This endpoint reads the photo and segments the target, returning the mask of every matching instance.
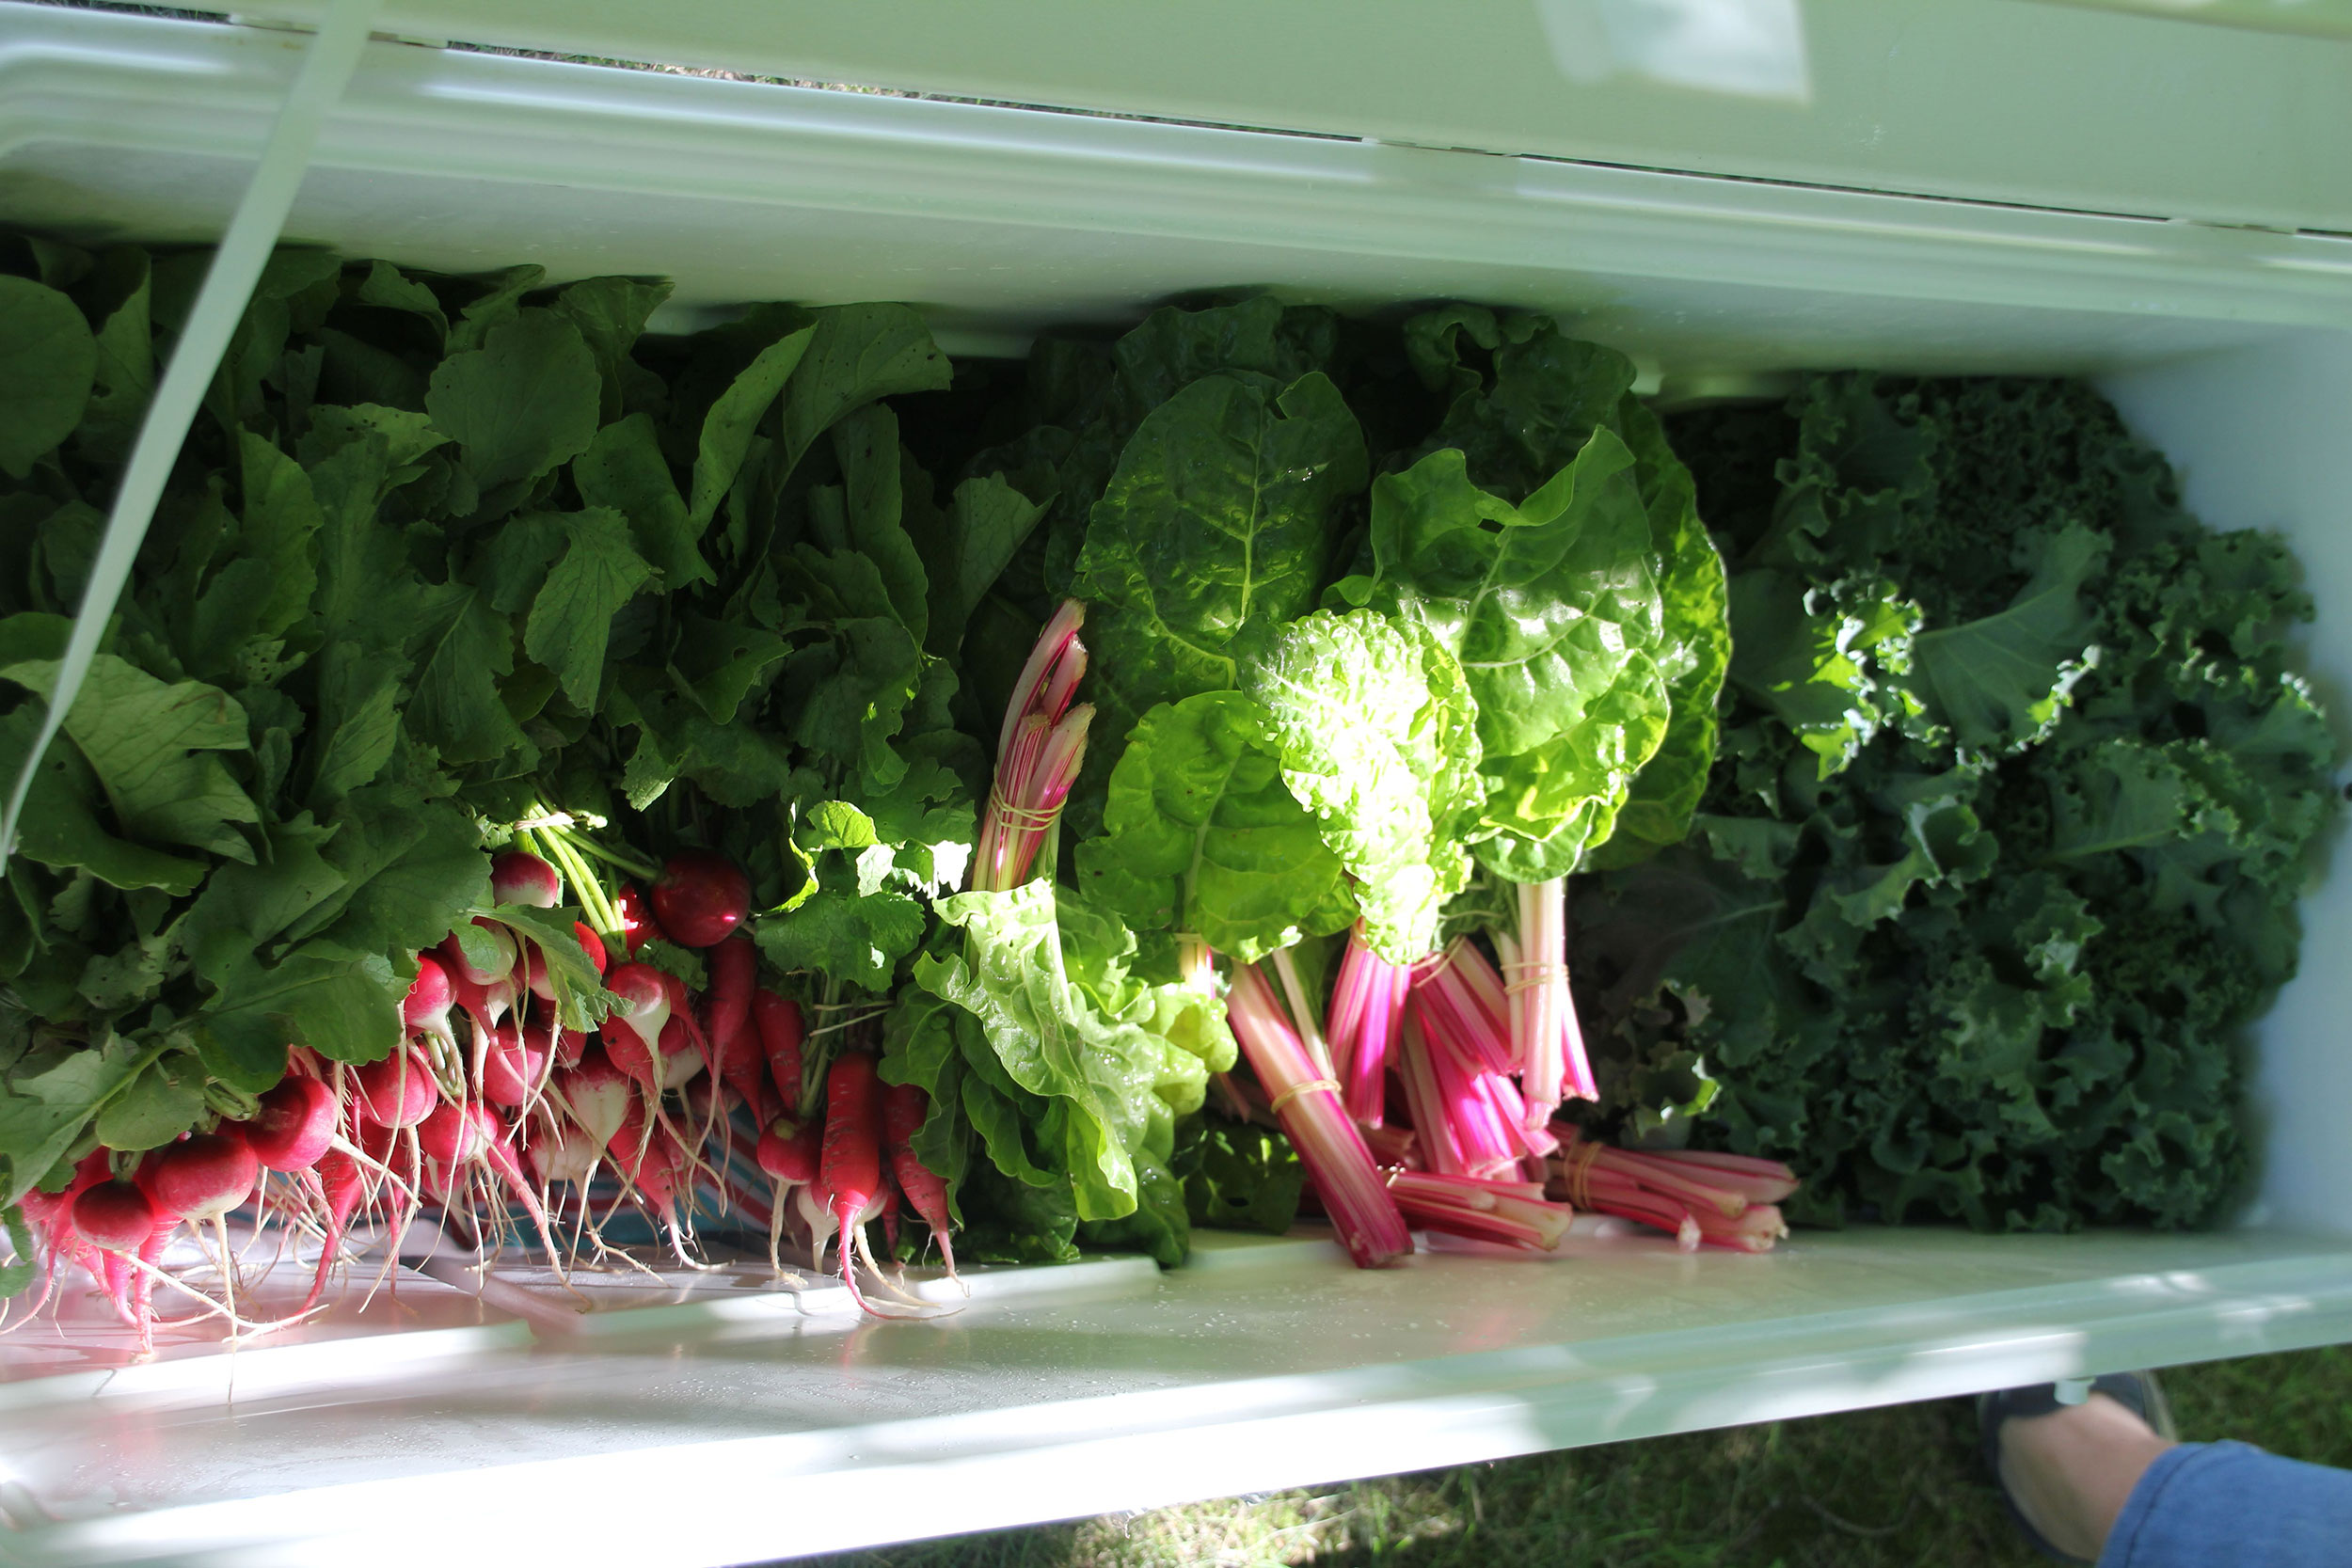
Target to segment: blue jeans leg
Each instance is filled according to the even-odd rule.
[[[2159,1456],[2137,1481],[2106,1544],[2098,1568],[2317,1568],[2352,1563],[2352,1472],[2279,1457],[2245,1443],[2181,1444]]]

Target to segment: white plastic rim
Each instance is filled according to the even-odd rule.
[[[2352,877],[2332,876],[2306,902],[2307,968],[2259,1031],[2255,1102],[2268,1153],[2247,1229],[2202,1236],[1974,1237],[1933,1231],[1801,1234],[1772,1257],[1679,1256],[1659,1240],[1578,1236],[1556,1260],[1423,1254],[1400,1270],[1357,1275],[1327,1245],[1206,1237],[1193,1265],[1166,1276],[1124,1259],[1005,1276],[944,1323],[860,1326],[827,1299],[723,1294],[597,1315],[562,1337],[434,1281],[416,1281],[406,1334],[343,1318],[278,1344],[119,1370],[0,1338],[0,1549],[32,1563],[389,1561],[415,1543],[386,1525],[425,1497],[472,1550],[543,1551],[549,1518],[594,1518],[565,1540],[566,1559],[642,1564],[738,1561],[2352,1338],[2352,1154],[2337,1109],[2352,1101],[2352,967],[2325,959],[2352,942]],[[2306,657],[2338,718],[2352,712],[2352,245],[2344,241],[794,89],[377,44],[368,46],[287,220],[292,236],[451,271],[539,259],[552,273],[675,272],[690,310],[765,297],[915,297],[965,343],[1012,349],[1044,323],[1118,324],[1180,289],[1263,283],[1354,305],[1462,293],[1557,310],[1688,393],[1808,365],[2090,372],[2182,470],[2192,507],[2217,527],[2273,526],[2291,535],[2321,610]],[[85,237],[217,234],[294,69],[283,34],[0,4],[0,217]],[[757,1500],[736,1509],[615,1508],[612,1499],[712,1493]]]

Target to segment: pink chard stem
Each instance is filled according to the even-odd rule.
[[[1093,710],[1089,705],[1070,705],[1087,666],[1088,653],[1077,635],[1085,615],[1082,603],[1066,600],[1040,636],[1009,699],[996,759],[995,775],[972,867],[971,886],[983,891],[1007,891],[1027,881],[1042,848],[1053,839],[1059,814],[1081,766]]]
[[[1359,1130],[1345,1115],[1335,1093],[1318,1072],[1263,976],[1253,965],[1236,966],[1227,999],[1228,1018],[1236,1039],[1311,1176],[1324,1206],[1359,1267],[1377,1267],[1410,1253],[1412,1244],[1407,1226],[1375,1167]]]

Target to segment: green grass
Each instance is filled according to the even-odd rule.
[[[1154,1568],[1163,1564],[1394,1564],[1402,1568],[1978,1568],[2041,1563],[2016,1538],[1976,1462],[1973,1405],[1947,1401],[1548,1454],[1452,1469],[925,1543],[812,1560],[832,1568]],[[2185,1437],[2236,1437],[2295,1457],[2352,1468],[2352,1348],[2334,1348],[2173,1370],[2164,1379]]]

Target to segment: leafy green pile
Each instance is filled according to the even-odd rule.
[[[759,954],[831,1050],[882,1048],[887,1073],[932,1094],[917,1152],[948,1180],[975,1256],[1065,1257],[1083,1241],[1183,1257],[1191,1218],[1279,1223],[1298,1193],[1297,1164],[1277,1142],[1200,1117],[1209,1076],[1234,1061],[1215,983],[1184,951],[1193,937],[1245,959],[1362,921],[1386,952],[1417,958],[1477,870],[1519,880],[1677,837],[1703,783],[1724,659],[1721,569],[1628,363],[1536,320],[1458,307],[1384,325],[1262,300],[1158,313],[1117,342],[1048,339],[1023,377],[948,363],[907,308],[766,306],[687,338],[644,334],[667,285],[623,277],[548,286],[536,267],[456,278],[288,248],[272,259],[180,461],[95,668],[45,763],[0,911],[0,1198],[57,1179],[94,1141],[133,1151],[252,1103],[299,1045],[345,1063],[388,1053],[416,955],[477,916],[532,924],[563,953],[574,911],[487,911],[486,856],[528,823],[595,829],[627,860],[710,848],[749,871]],[[0,768],[24,757],[159,361],[184,322],[207,256],[0,240]],[[1009,891],[961,893],[1000,712],[1038,625],[1070,594],[1087,602],[1097,745],[1046,878]],[[593,1022],[602,995],[580,984],[571,1018]],[[646,950],[698,981],[691,954]]]
[[[1700,1111],[1699,1139],[1790,1162],[1806,1179],[1804,1218],[1948,1216],[1980,1228],[2058,1229],[2095,1220],[2188,1226],[2211,1219],[2244,1172],[2236,1034],[2295,970],[2307,847],[2332,812],[2332,744],[2308,685],[2290,670],[2283,629],[2312,612],[2284,546],[2254,532],[2211,533],[2180,509],[2170,473],[2086,386],[2052,381],[1909,382],[1845,374],[1812,379],[1782,408],[1702,410],[1672,423],[1727,556],[1735,647],[1721,754],[1691,842],[1640,867],[1593,879],[1580,892],[1577,962],[1613,1119],[1638,1132]]]
[[[1485,875],[1520,882],[1561,875],[1606,846],[1628,860],[1682,837],[1712,757],[1714,697],[1729,655],[1720,562],[1697,518],[1691,481],[1639,401],[1624,356],[1563,337],[1549,320],[1453,306],[1384,329],[1260,298],[1192,311],[1164,309],[1112,345],[1048,339],[1030,361],[1030,429],[972,460],[1023,477],[1047,512],[980,616],[1030,633],[1063,595],[1084,601],[1095,739],[1067,814],[1065,883],[957,897],[941,911],[965,934],[921,961],[892,1024],[884,1075],[930,1089],[935,1105],[917,1151],[954,1179],[1018,1185],[1029,1214],[1061,1213],[1057,1235],[1133,1211],[1120,1238],[1179,1253],[1186,1214],[1286,1218],[1299,1175],[1245,1130],[1207,1117],[1177,1149],[1161,1117],[1200,1108],[1203,1077],[1235,1059],[1205,966],[1212,951],[1247,962],[1293,947],[1321,974],[1318,942],[1355,926],[1392,962],[1432,952],[1446,907]],[[1159,1091],[1141,1128],[1106,1114],[1121,1097],[1087,1081],[1115,1072]],[[1045,1117],[1005,1114],[1005,1080],[1054,1100]],[[1124,1029],[1156,1018],[1144,1032],[1182,1047],[1154,1055]]]
[[[986,752],[953,723],[954,657],[974,606],[1041,512],[1001,479],[972,478],[943,498],[901,445],[886,397],[946,388],[951,372],[919,318],[904,307],[766,308],[691,338],[640,337],[668,285],[618,277],[545,288],[537,267],[458,279],[289,248],[271,261],[183,451],[98,661],[42,767],[0,904],[0,1203],[90,1146],[147,1148],[273,1085],[294,1043],[354,1063],[389,1052],[415,957],[488,904],[486,852],[544,811],[611,819],[644,855],[708,847],[751,869],[761,951],[818,1007],[884,997],[930,925],[924,897],[961,879]],[[0,257],[0,772],[13,779],[34,729],[157,365],[183,321],[209,257],[9,240]],[[495,918],[542,924],[569,953],[570,912],[500,910]],[[599,993],[588,983],[574,1022],[590,1022]]]

